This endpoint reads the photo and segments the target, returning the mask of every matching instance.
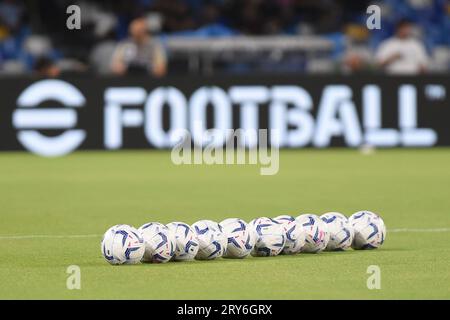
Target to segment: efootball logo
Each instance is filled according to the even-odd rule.
[[[86,131],[79,129],[74,129],[77,124],[77,114],[75,109],[84,106],[85,99],[82,93],[74,86],[66,82],[59,80],[43,80],[33,84],[23,91],[16,102],[18,107],[13,114],[13,126],[18,129],[17,136],[18,141],[27,149],[39,155],[46,156],[59,156],[64,155],[73,151],[79,147],[86,137]],[[65,106],[61,108],[38,108],[39,105],[46,101],[55,101]],[[51,137],[42,134],[37,130],[65,130],[62,134]]]

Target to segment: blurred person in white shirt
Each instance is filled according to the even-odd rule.
[[[149,27],[145,18],[137,18],[131,22],[129,29],[130,37],[119,44],[112,58],[112,62],[111,66],[112,72],[118,75],[131,74],[129,73],[150,74],[158,77],[166,75],[167,69],[167,60],[165,51],[159,40],[151,36],[149,32]]]
[[[413,25],[410,21],[402,20],[397,25],[395,35],[381,43],[376,53],[376,61],[378,66],[390,74],[409,75],[422,73],[427,70],[428,62],[428,56],[425,48],[422,42],[413,37]]]

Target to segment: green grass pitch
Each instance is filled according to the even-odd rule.
[[[357,150],[333,149],[281,151],[280,172],[274,176],[260,176],[258,166],[176,166],[170,162],[170,153],[165,151],[93,152],[78,152],[63,158],[46,159],[23,153],[0,153],[0,298],[77,299],[338,299],[450,299],[450,149],[418,150],[381,150],[372,155],[362,155]],[[150,221],[169,222],[179,220],[190,223],[207,218],[219,221],[228,217],[239,217],[248,220],[260,216],[275,216],[280,214],[321,213],[333,210],[348,215],[363,208],[382,214],[388,228],[387,240],[380,250],[313,254],[234,260],[196,261],[184,263],[148,264],[129,266],[109,266],[100,253],[101,234],[111,225],[125,223],[137,226]],[[66,289],[67,268],[70,264],[81,267],[81,290]],[[381,269],[381,290],[369,290],[366,285],[368,265],[378,265]],[[388,232],[400,228],[408,228],[407,232]],[[439,232],[428,230],[437,228],[445,228]]]

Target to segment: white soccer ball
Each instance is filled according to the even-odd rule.
[[[253,219],[250,225],[254,234],[255,242],[254,248],[251,252],[251,256],[275,256],[281,253],[285,246],[286,240],[284,229],[282,225],[274,220],[269,218],[263,217],[264,218]]]
[[[230,218],[222,221],[218,224],[222,227],[223,232],[227,238],[227,245],[223,258],[243,258],[249,255],[252,250],[254,246],[255,241],[251,229],[247,223],[241,219],[235,218]]]
[[[200,220],[193,224],[192,227],[197,237],[199,244],[199,249],[197,254],[195,258],[199,260],[209,260],[217,258],[222,257],[226,249],[227,245],[227,239],[220,226],[218,223],[210,220]]]
[[[297,220],[300,225],[302,225],[306,232],[306,236],[305,245],[302,247],[301,252],[313,253],[317,253],[323,251],[326,247],[329,241],[330,235],[328,231],[327,225],[316,215],[312,214],[304,214],[297,217]]]
[[[274,220],[280,223],[283,227],[285,232],[286,238],[286,242],[282,253],[287,254],[295,254],[300,252],[301,248],[305,245],[306,237],[306,232],[302,226],[297,221],[294,217],[287,215],[281,215],[274,218]]]
[[[334,251],[345,250],[350,248],[353,240],[354,234],[353,228],[347,218],[343,214],[336,212],[329,212],[324,214],[320,217],[327,225],[330,235],[330,239],[325,249],[329,251]]]
[[[143,262],[162,263],[168,262],[173,256],[175,252],[176,244],[176,238],[174,234],[164,225],[160,223],[156,222],[151,222],[141,226],[139,229],[141,235],[144,240],[145,246],[145,252],[142,260]]]
[[[378,215],[370,211],[358,211],[353,214],[348,218],[351,224],[362,221],[367,222],[368,222],[372,219],[370,218],[374,218],[378,217]]]
[[[274,223],[279,224],[278,222],[271,218],[265,217],[259,217],[250,221],[248,224],[253,230],[257,224],[266,223]]]
[[[343,214],[339,212],[328,212],[324,213],[321,217],[320,215],[321,218],[326,215],[331,215],[336,216],[336,217],[341,219],[348,220],[348,218]]]
[[[119,264],[134,264],[140,262],[144,254],[145,248],[143,239],[140,236],[138,230],[128,225],[121,224],[123,225],[116,225],[108,229],[104,235],[101,244],[102,253],[107,262],[114,265]]]
[[[184,261],[193,260],[197,254],[199,249],[199,243],[196,235],[192,228],[188,224],[181,222],[173,222],[166,225],[170,231],[175,235],[176,241],[176,246],[175,253],[172,259],[176,261]]]
[[[353,227],[354,231],[354,239],[352,245],[353,249],[375,249],[380,247],[384,243],[386,236],[386,228],[383,219],[375,213],[368,211],[358,211],[352,215],[349,219],[349,221]]]

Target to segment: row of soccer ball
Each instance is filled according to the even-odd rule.
[[[103,256],[111,264],[131,264],[141,262],[165,263],[171,260],[182,261],[197,259],[206,260],[222,257],[227,258],[244,258],[250,254],[254,256],[274,256],[280,254],[296,254],[301,252],[316,253],[326,250],[330,251],[345,250],[351,247],[355,249],[375,249],[382,245],[386,236],[386,230],[385,225],[381,217],[371,211],[358,211],[348,218],[337,212],[330,212],[319,216],[311,214],[303,214],[295,218],[288,215],[282,215],[275,218],[262,217],[253,220],[248,224],[241,219],[235,218],[227,219],[219,223],[209,220],[200,220],[191,226],[181,222],[173,222],[166,225],[155,222],[145,224],[138,229],[127,225],[117,225],[108,229],[104,235],[101,246]]]

